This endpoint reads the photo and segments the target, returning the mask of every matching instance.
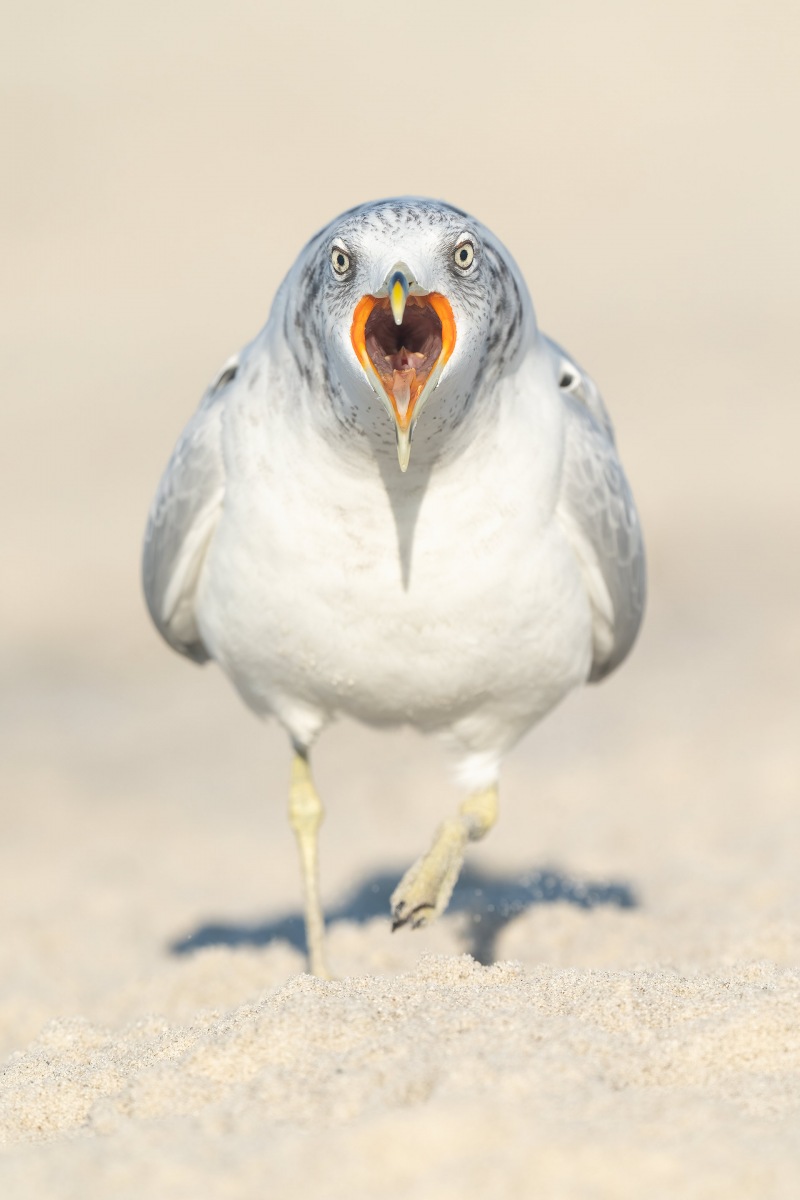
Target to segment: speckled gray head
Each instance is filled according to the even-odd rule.
[[[525,284],[510,254],[486,227],[464,212],[441,202],[411,197],[368,203],[342,214],[314,236],[301,253],[279,294],[283,309],[281,327],[304,380],[325,390],[338,420],[347,427],[378,429],[384,435],[394,429],[400,469],[407,470],[412,438],[423,409],[438,410],[437,428],[442,437],[459,423],[498,377],[513,370],[536,336],[535,318]]]

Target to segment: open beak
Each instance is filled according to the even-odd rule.
[[[410,273],[404,264],[398,263],[389,273],[379,295],[366,295],[356,304],[351,330],[353,348],[374,390],[395,423],[398,459],[401,471],[406,472],[410,456],[411,438],[421,410],[437,384],[456,343],[455,322],[450,304],[444,296],[434,292],[426,293],[409,279]]]

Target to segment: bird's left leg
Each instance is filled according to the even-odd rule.
[[[406,873],[391,897],[392,929],[408,924],[414,929],[429,924],[444,911],[449,901],[463,863],[467,843],[482,838],[496,822],[498,811],[498,791],[495,785],[472,794],[461,804],[458,814],[444,822],[439,828],[429,851],[418,859]]]
[[[319,894],[317,834],[323,817],[323,808],[312,778],[306,753],[296,752],[293,762],[290,788],[289,811],[290,822],[296,836],[300,855],[305,895],[305,924],[310,973],[323,979],[330,978],[325,960],[324,947],[324,921]]]

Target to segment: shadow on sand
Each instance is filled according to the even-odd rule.
[[[629,884],[614,881],[590,882],[575,879],[555,869],[532,870],[519,876],[495,875],[467,865],[462,871],[448,908],[448,913],[466,913],[470,915],[465,932],[465,949],[480,963],[488,965],[494,962],[497,938],[504,926],[531,906],[563,902],[585,909],[607,906],[626,909],[637,907],[637,899]],[[294,911],[262,923],[207,923],[169,945],[172,954],[186,955],[208,946],[264,946],[277,939],[285,940],[301,951],[305,951],[304,921],[300,911]],[[364,923],[378,916],[389,918],[389,898],[403,872],[378,872],[368,877],[338,906],[326,910],[326,926],[342,921]]]

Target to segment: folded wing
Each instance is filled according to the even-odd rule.
[[[580,563],[592,610],[593,658],[590,680],[595,681],[604,677],[623,661],[635,640],[643,616],[646,593],[645,555],[640,523],[629,486],[617,454],[611,422],[599,392],[591,378],[555,343],[547,342],[566,412],[566,441],[561,493],[557,510],[558,519]]]
[[[221,444],[221,429],[226,396],[237,375],[238,362],[232,358],[209,389],[177,443],[160,483],[150,511],[144,542],[142,569],[144,593],[151,617],[165,640],[176,650],[201,663],[209,658],[198,631],[195,614],[195,596],[202,567],[221,512],[225,487],[224,465]]]

